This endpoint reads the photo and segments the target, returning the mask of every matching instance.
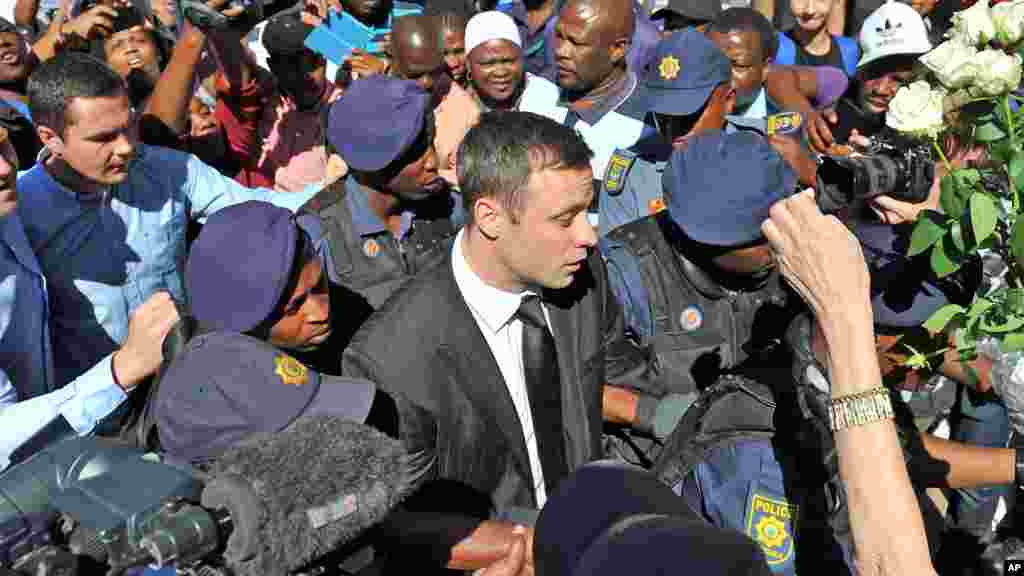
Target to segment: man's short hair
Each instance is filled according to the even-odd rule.
[[[108,97],[127,92],[124,80],[105,63],[93,56],[77,52],[63,52],[37,66],[29,78],[27,84],[27,92],[30,112],[35,124],[47,127],[62,135],[69,122],[66,111],[74,99]]]
[[[754,32],[758,34],[765,59],[774,59],[778,49],[778,40],[775,29],[765,16],[752,8],[740,7],[734,7],[723,11],[709,24],[706,33],[714,32],[724,34],[735,31],[744,32]]]
[[[530,175],[546,169],[580,169],[588,167],[593,153],[578,132],[548,118],[529,112],[494,111],[483,114],[478,124],[470,129],[459,148],[457,170],[468,224],[473,222],[473,206],[479,198],[494,197],[512,214],[513,222],[523,209],[524,195]]]

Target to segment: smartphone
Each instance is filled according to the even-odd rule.
[[[195,26],[203,30],[220,29],[229,25],[232,21],[223,15],[220,11],[211,9],[201,0],[179,0],[177,4],[178,8],[177,13],[179,22],[187,20]],[[257,20],[263,20],[264,0],[232,0],[227,7],[243,7],[247,14],[251,14]]]
[[[134,27],[143,25],[143,19],[137,8],[132,5],[127,6],[119,6],[115,8],[116,14],[112,22],[112,30],[114,33]]]

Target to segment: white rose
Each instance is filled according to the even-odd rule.
[[[949,89],[954,89],[968,86],[973,83],[978,73],[977,67],[975,63],[977,52],[973,47],[963,44],[960,40],[955,38],[945,42],[920,58],[920,62],[931,71],[942,85]]]
[[[1017,0],[1013,2],[1003,2],[991,8],[991,16],[996,32],[996,36],[999,40],[1007,45],[1013,45],[1019,42],[1024,36],[1024,0]]]
[[[990,15],[990,9],[986,0],[980,0],[966,10],[955,13],[952,18],[953,27],[946,35],[952,38],[960,38],[966,44],[974,46],[982,46],[995,37],[995,28]]]
[[[1001,51],[989,49],[980,52],[975,59],[978,72],[974,85],[981,94],[987,96],[997,96],[1008,93],[1019,86],[1021,79],[1021,64],[1020,57],[1015,55],[1011,56]]]
[[[898,132],[917,137],[935,137],[944,129],[943,116],[943,98],[945,93],[940,90],[933,90],[926,81],[918,81],[900,88],[890,103],[886,116],[886,124]]]

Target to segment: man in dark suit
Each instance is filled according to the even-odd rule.
[[[366,377],[385,390],[397,390],[436,416],[439,477],[470,487],[489,500],[491,517],[519,522],[542,505],[558,481],[583,463],[602,457],[601,431],[603,421],[641,428],[669,428],[684,407],[654,398],[663,391],[647,363],[647,354],[624,339],[621,309],[608,287],[605,267],[594,249],[598,237],[585,212],[592,201],[590,150],[575,131],[538,115],[520,112],[490,112],[467,135],[459,152],[458,169],[467,221],[446,258],[399,290],[364,326],[344,353],[344,373]]]

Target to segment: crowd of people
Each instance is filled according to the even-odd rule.
[[[692,572],[704,574],[970,574],[993,539],[996,504],[1024,479],[1024,453],[1011,447],[1005,405],[991,390],[991,361],[952,355],[934,373],[906,370],[901,339],[921,336],[921,322],[944,303],[967,300],[981,278],[939,279],[906,251],[909,229],[923,210],[940,210],[940,164],[927,200],[915,204],[884,195],[834,214],[815,199],[821,158],[854,154],[872,139],[900,140],[884,123],[890,101],[915,75],[917,60],[939,43],[960,0],[654,0],[351,0],[207,1],[185,12],[176,0],[16,0],[11,20],[0,23],[0,470],[65,437],[94,434],[116,438],[198,471],[255,433],[278,432],[304,413],[338,414],[399,439],[411,457],[405,474],[420,489],[332,567],[351,574],[460,570],[491,576]],[[921,408],[941,388],[957,392],[949,440],[919,430],[915,422],[937,416]],[[949,140],[946,155],[955,166],[983,162],[976,150]],[[926,488],[945,488],[949,510],[940,514]]]

